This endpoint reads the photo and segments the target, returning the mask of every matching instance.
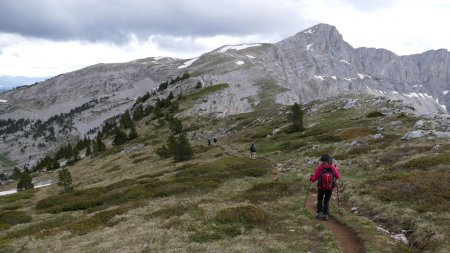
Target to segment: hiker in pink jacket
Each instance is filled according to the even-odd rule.
[[[327,221],[329,218],[329,201],[331,197],[333,189],[336,185],[336,180],[340,178],[340,174],[337,165],[333,164],[333,160],[331,156],[327,154],[323,154],[320,159],[321,164],[319,164],[313,176],[312,174],[309,181],[313,182],[318,181],[317,186],[318,186],[317,205],[317,214],[316,218],[323,219]]]

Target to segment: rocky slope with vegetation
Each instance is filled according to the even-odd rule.
[[[187,60],[153,57],[120,64],[99,64],[51,78],[41,83],[0,94],[0,134],[4,141],[0,143],[1,153],[0,168],[10,170],[15,166],[21,169],[26,165],[31,167],[48,152],[55,152],[61,147],[84,137],[93,138],[106,119],[116,117],[133,106],[136,98],[147,92],[155,91],[162,100],[170,91],[176,96],[190,93],[197,83],[204,87],[220,84],[226,85],[221,91],[196,102],[185,114],[206,115],[212,113],[219,117],[244,113],[276,105],[290,105],[296,102],[304,103],[345,93],[370,94],[404,101],[418,113],[445,113],[450,105],[449,66],[449,52],[445,50],[432,50],[421,54],[406,56],[398,56],[384,49],[354,48],[345,42],[334,26],[319,24],[275,44],[248,44],[222,47],[193,59]],[[189,80],[178,80],[176,85],[170,85],[165,89],[158,89],[163,83],[175,80],[186,72],[190,74]]]
[[[350,95],[314,101],[303,106],[303,131],[291,131],[290,107],[280,106],[219,118],[212,114],[203,116],[184,116],[194,102],[216,95],[223,90],[202,87],[184,97],[175,97],[158,103],[166,104],[133,122],[138,134],[134,139],[112,146],[118,134],[103,135],[102,140],[106,145],[105,149],[76,161],[67,167],[73,178],[74,191],[65,193],[56,185],[59,169],[33,173],[33,182],[54,181],[51,186],[0,197],[0,249],[7,252],[58,252],[62,251],[83,252],[318,252],[343,252],[339,242],[322,222],[315,222],[313,214],[302,208],[307,191],[311,190],[310,198],[314,198],[314,190],[308,187],[307,177],[314,170],[320,154],[329,153],[334,156],[343,176],[340,186],[340,205],[332,199],[332,218],[351,228],[367,252],[448,252],[450,245],[447,240],[450,223],[447,213],[450,189],[446,183],[440,184],[435,180],[448,181],[450,169],[448,136],[436,132],[445,132],[449,122],[447,115],[419,116],[401,102],[381,97]],[[159,152],[164,144],[170,149],[171,136],[188,136],[192,153],[184,159],[176,159],[175,153],[165,156]],[[248,147],[255,142],[258,151],[256,160],[248,159]],[[280,169],[277,181],[272,181],[275,163]],[[218,138],[218,144],[208,146],[207,138]],[[411,134],[418,131],[428,132],[423,136]],[[177,119],[181,121],[181,130],[175,126]],[[119,119],[118,126],[126,124]],[[12,183],[4,188],[16,186]]]

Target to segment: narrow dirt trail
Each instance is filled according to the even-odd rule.
[[[334,218],[330,217],[329,221],[316,220],[317,223],[323,223],[332,233],[338,243],[341,247],[344,253],[364,253],[365,251],[363,246],[360,240],[352,230],[347,226],[335,220]],[[314,217],[316,214],[316,210],[317,196],[316,194],[312,194],[308,198],[307,204],[307,208]]]
[[[364,247],[360,240],[354,232],[347,226],[330,217],[329,221],[316,220],[316,223],[323,223],[332,233],[334,237],[338,243],[341,247],[344,253],[365,253]],[[223,150],[227,155],[238,157],[242,157],[247,156],[236,147],[230,143],[223,145],[219,145],[219,148]],[[312,194],[308,198],[307,204],[307,208],[312,215],[315,216],[316,212],[317,194]],[[274,163],[272,160],[265,158],[261,157],[257,157],[257,159],[263,159],[268,161]]]

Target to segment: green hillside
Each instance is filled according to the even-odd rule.
[[[415,123],[420,119],[398,102],[372,97],[349,96],[313,102],[304,106],[304,131],[294,132],[290,131],[289,107],[261,108],[254,112],[220,118],[192,115],[183,117],[181,113],[199,97],[227,87],[223,85],[214,90],[200,90],[186,99],[173,98],[180,108],[161,112],[167,116],[156,118],[149,114],[135,122],[138,137],[119,146],[110,146],[114,136],[106,137],[107,150],[96,156],[89,156],[68,167],[73,179],[75,191],[62,194],[57,184],[57,170],[34,173],[34,181],[52,178],[55,183],[51,186],[0,197],[0,252],[343,252],[337,240],[323,222],[317,221],[303,205],[308,187],[308,176],[315,170],[320,154],[329,153],[334,157],[342,175],[339,208],[337,200],[332,200],[331,213],[334,219],[351,228],[362,243],[366,252],[450,252],[450,220],[447,211],[450,207],[450,146],[447,139],[425,137],[403,140],[404,135],[414,130]],[[179,162],[158,156],[156,150],[166,143],[171,133],[171,115],[180,118],[194,152],[193,159]],[[405,233],[410,245],[404,245],[380,230],[378,225],[395,234]],[[272,181],[274,163],[281,163],[283,168],[277,181]],[[256,161],[249,159],[248,149],[253,142],[258,148]],[[217,137],[219,144],[208,146],[207,137]],[[359,101],[357,106],[347,108],[345,103],[351,99]],[[426,119],[423,129],[436,127]],[[311,185],[309,198],[314,198],[315,187]],[[15,188],[14,182],[0,189]]]

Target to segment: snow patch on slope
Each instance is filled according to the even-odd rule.
[[[195,62],[198,58],[199,57],[195,58],[189,60],[185,62],[181,65],[177,68],[179,69],[182,69],[188,67]]]
[[[319,75],[318,77],[318,75],[314,75],[314,78],[322,80],[324,80],[324,77]]]
[[[220,49],[219,52],[223,53],[229,50],[242,50],[250,47],[254,47],[261,46],[261,44],[257,43],[255,44],[248,44],[232,45],[225,46]]]
[[[241,61],[234,62],[238,65],[242,65],[246,62],[242,61]]]
[[[370,76],[365,74],[357,73],[358,76],[361,80],[365,78],[365,77],[369,78],[373,78]]]
[[[7,103],[9,101],[2,99],[0,99],[0,103]]]
[[[14,190],[2,191],[0,192],[0,196],[8,195],[12,194],[17,193],[17,189],[12,189]],[[36,184],[34,188],[39,188],[51,185],[53,183],[46,183],[42,184]]]

